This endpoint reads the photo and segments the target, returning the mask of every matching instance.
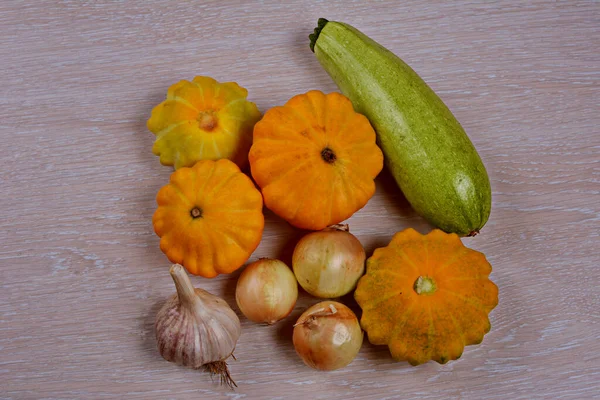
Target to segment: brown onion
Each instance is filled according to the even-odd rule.
[[[307,366],[320,370],[332,371],[346,366],[357,356],[363,341],[363,334],[356,316],[349,308],[339,302],[331,301],[323,301],[311,307],[302,314],[294,326],[293,337],[293,343],[297,353]]]
[[[348,225],[335,225],[321,231],[309,233],[300,240],[294,250],[292,263],[295,276],[302,288],[314,296],[322,298],[331,298],[343,296],[354,289],[360,277],[364,274],[366,257],[364,249],[358,239],[348,231]]]
[[[298,294],[297,282],[294,275],[288,266],[280,260],[263,258],[246,267],[238,279],[236,290],[236,301],[242,313],[253,322],[272,324],[282,319],[291,313],[295,305]]]

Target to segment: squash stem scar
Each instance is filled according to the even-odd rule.
[[[414,289],[416,293],[420,295],[423,294],[427,295],[428,294],[433,294],[437,289],[435,282],[432,278],[425,276],[419,276],[414,284]]]
[[[190,214],[193,219],[200,218],[201,218],[203,214],[202,209],[198,207],[194,207],[190,212]]]
[[[328,147],[325,147],[321,152],[321,156],[324,161],[329,164],[333,164],[335,162],[337,158],[333,150]]]
[[[217,119],[213,112],[200,112],[197,118],[198,123],[200,128],[208,132],[211,132],[217,125]]]

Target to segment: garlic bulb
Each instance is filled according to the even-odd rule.
[[[221,375],[221,380],[230,386],[235,385],[229,374],[225,360],[232,355],[241,332],[240,321],[235,313],[224,300],[202,289],[194,288],[187,274],[182,266],[175,263],[170,269],[170,273],[175,283],[177,293],[170,297],[157,314],[156,323],[156,336],[160,353],[165,360],[181,365],[194,368],[203,367],[211,373]]]

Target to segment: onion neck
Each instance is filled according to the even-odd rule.
[[[303,320],[297,322],[294,326],[303,325],[309,328],[315,328],[318,324],[317,320],[320,318],[330,317],[335,315],[339,312],[334,305],[330,303],[327,308],[320,308],[315,310],[309,314],[305,316]]]
[[[347,224],[333,224],[335,225],[331,225],[324,229],[323,231],[338,231],[349,232],[349,225]]]

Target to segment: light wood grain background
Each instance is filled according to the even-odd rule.
[[[196,398],[308,399],[501,398],[600,398],[600,127],[600,3],[591,1],[421,1],[417,2],[265,1],[180,2],[176,1],[28,1],[0,1],[0,135],[0,395],[3,399],[122,398],[133,399]],[[366,342],[351,366],[325,374],[303,366],[291,345],[291,326],[300,313],[317,300],[303,293],[291,317],[275,326],[258,326],[242,318],[243,332],[230,367],[239,387],[235,392],[218,386],[207,375],[166,363],[156,351],[153,327],[155,311],[174,290],[165,256],[160,252],[151,222],[157,190],[167,182],[172,169],[161,166],[151,151],[153,136],[144,126],[152,107],[163,99],[170,84],[201,74],[243,85],[262,112],[312,88],[329,92],[337,89],[309,50],[307,37],[320,17],[351,23],[402,57],[439,93],[465,127],[487,167],[493,186],[493,213],[481,235],[463,242],[487,255],[494,268],[492,279],[500,288],[500,304],[491,314],[492,329],[481,345],[467,348],[461,359],[443,366],[432,362],[418,367],[392,361],[386,349]],[[348,222],[369,253],[407,226],[426,232],[431,228],[412,211],[386,172],[379,176],[376,196]],[[288,261],[294,244],[301,234],[267,211],[264,239],[251,259],[268,256]],[[235,310],[234,291],[238,273],[210,280],[194,277],[193,283],[225,298]]]

